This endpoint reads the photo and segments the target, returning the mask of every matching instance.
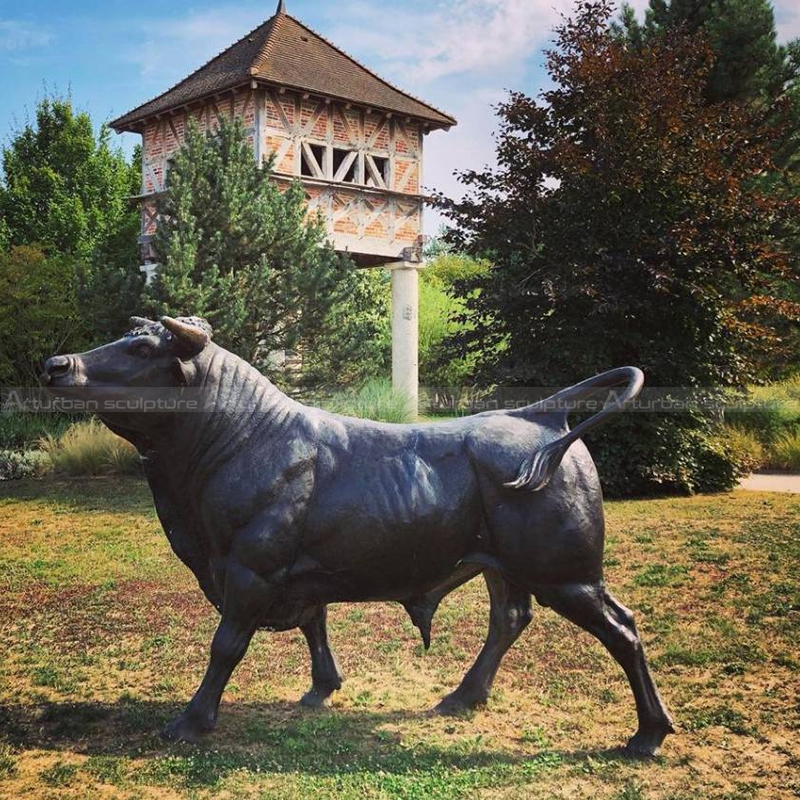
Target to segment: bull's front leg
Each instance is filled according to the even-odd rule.
[[[327,608],[323,605],[318,613],[306,624],[300,626],[308,644],[312,663],[312,687],[303,696],[300,701],[302,705],[315,708],[322,706],[325,701],[333,692],[341,687],[342,677],[338,663],[328,644],[326,618],[327,620]]]
[[[221,697],[233,671],[244,655],[261,619],[263,619],[275,595],[277,581],[262,578],[255,572],[237,561],[229,561],[226,573],[225,589],[221,620],[212,641],[209,665],[199,688],[183,713],[167,725],[162,732],[162,737],[172,741],[195,742],[215,726]]]

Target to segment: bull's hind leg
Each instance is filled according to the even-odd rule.
[[[674,732],[672,720],[654,684],[635,625],[632,613],[607,592],[601,582],[593,585],[577,584],[537,587],[533,593],[542,605],[549,606],[566,618],[596,636],[625,671],[635,698],[638,720],[638,731],[628,742],[627,751],[637,755],[654,755],[668,733]]]
[[[457,714],[462,713],[486,702],[497,671],[503,657],[532,619],[531,598],[529,593],[511,584],[496,570],[488,569],[484,573],[491,600],[489,632],[485,643],[475,663],[466,674],[458,688],[444,698],[436,707],[436,711],[443,714]]]
[[[309,622],[300,627],[307,641],[312,661],[312,686],[299,701],[302,705],[310,707],[320,707],[333,692],[341,687],[342,681],[342,676],[336,659],[328,644],[326,620],[327,610],[324,605],[318,614]]]

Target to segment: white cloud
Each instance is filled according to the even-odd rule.
[[[331,39],[345,48],[372,55],[389,64],[393,72],[402,72],[407,82],[426,83],[450,76],[479,73],[483,76],[499,72],[527,58],[549,38],[560,14],[570,12],[573,0],[443,0],[425,10],[404,6],[392,8],[392,26],[386,26],[387,9],[361,2],[352,2],[337,8]]]
[[[264,9],[248,10],[232,6],[226,6],[206,11],[196,12],[180,18],[153,19],[139,25],[141,38],[126,55],[126,60],[137,65],[145,78],[159,78],[164,88],[183,78],[238,40],[264,20]]]
[[[543,14],[539,5],[525,0],[462,0],[452,3],[444,12],[440,11],[432,23],[438,34],[428,38],[418,49],[418,61],[412,77],[424,82],[446,76],[463,74],[476,71],[491,72],[511,64],[528,55],[531,42],[540,39],[544,28],[549,28],[552,17],[549,9]]]
[[[45,46],[54,39],[52,32],[43,27],[35,25],[25,21],[9,19],[0,19],[0,52],[17,53],[23,51]]]
[[[800,6],[796,0],[776,0],[774,4],[775,10],[776,24],[778,35],[778,41],[784,43],[793,39],[800,37]]]

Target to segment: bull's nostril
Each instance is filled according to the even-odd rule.
[[[54,356],[47,360],[45,364],[45,372],[50,378],[61,376],[69,372],[71,367],[70,359],[66,356]]]

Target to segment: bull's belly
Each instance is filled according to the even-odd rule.
[[[415,516],[408,520],[392,521],[370,516],[339,518],[335,517],[304,539],[303,552],[294,576],[298,582],[315,584],[324,595],[318,598],[322,602],[374,600],[397,600],[412,596],[440,583],[449,576],[463,557],[474,550],[474,544],[480,533],[480,514],[469,515],[470,509],[459,509],[457,513],[441,513]]]

